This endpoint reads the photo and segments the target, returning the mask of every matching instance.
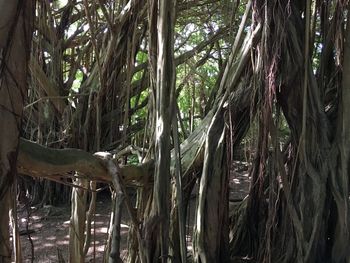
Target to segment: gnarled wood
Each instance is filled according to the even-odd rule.
[[[106,166],[105,162],[98,157],[90,153],[77,149],[54,149],[46,147],[24,139],[22,138],[20,141],[17,166],[20,173],[29,175],[35,177],[39,177],[58,180],[63,176],[74,177],[69,173],[76,171],[84,177],[89,180],[111,183],[112,179]],[[149,175],[152,174],[153,161],[148,162],[140,165],[130,165],[122,166],[121,169],[125,175],[123,179],[125,184],[142,184],[142,180]]]

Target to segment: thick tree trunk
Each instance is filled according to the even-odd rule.
[[[27,63],[30,50],[34,1],[9,1],[1,0],[0,3],[0,121],[1,125],[0,132],[0,207],[2,214],[0,221],[0,262],[10,262],[11,254],[9,231],[9,220],[8,213],[14,197],[13,193],[12,184],[16,175],[16,164],[18,143],[21,126],[21,120],[24,101],[26,97],[27,83]]]
[[[228,230],[224,228],[227,227],[228,205],[228,185],[225,156],[225,136],[224,121],[221,114],[216,114],[209,129],[205,146],[204,163],[203,170],[200,181],[199,197],[196,218],[194,241],[194,261],[200,263],[229,262],[228,251]]]
[[[228,110],[232,113],[230,117],[231,129],[231,148],[238,144],[245,134],[249,125],[249,114],[255,109],[251,109],[250,101],[254,97],[250,88],[252,86],[251,82],[246,80],[243,73],[249,74],[250,70],[249,57],[255,42],[259,39],[260,33],[260,26],[246,36],[246,41],[242,45],[243,35],[238,34],[223,75],[216,98],[213,109],[215,113],[211,119],[206,138],[202,174],[200,180],[200,186],[196,217],[194,241],[194,259],[197,263],[220,262],[229,262],[228,243],[228,231],[225,227],[228,223],[228,177],[226,169],[225,134],[224,109],[224,103],[229,102]],[[248,3],[245,17],[242,21],[241,27],[244,27],[250,8]],[[247,85],[248,89],[244,89]],[[238,43],[242,44],[240,47]]]
[[[330,119],[325,111],[326,105],[321,95],[327,87],[317,85],[316,76],[313,72],[309,45],[311,1],[306,1],[304,5],[289,1],[253,1],[254,22],[263,24],[263,41],[259,44],[255,54],[257,62],[261,58],[258,69],[261,86],[257,86],[261,102],[259,121],[259,138],[256,157],[252,171],[252,183],[246,212],[241,218],[245,223],[239,225],[247,237],[240,240],[241,244],[236,243],[242,253],[248,253],[260,262],[348,262],[349,254],[346,248],[349,243],[349,194],[348,163],[349,159],[348,140],[348,116],[346,106],[349,100],[348,88],[349,84],[348,74],[349,66],[347,58],[349,51],[347,46],[348,35],[345,40],[342,90],[339,94],[341,101],[337,127],[333,126],[334,120]],[[280,106],[291,130],[291,140],[286,152],[281,153],[277,126]],[[249,251],[242,249],[247,240],[253,241]],[[338,104],[338,98],[331,103]],[[289,8],[291,12],[286,11],[285,6]],[[322,80],[328,77],[321,75]]]
[[[349,15],[350,7],[348,3],[347,10],[347,20],[345,36],[342,79],[340,107],[339,106],[338,133],[339,135],[334,147],[339,149],[339,159],[333,159],[334,165],[331,170],[331,189],[333,193],[334,200],[336,207],[335,215],[332,216],[336,218],[336,222],[333,239],[334,243],[332,247],[332,259],[335,262],[350,262],[350,253],[349,249],[350,239],[350,229],[349,225],[350,221],[349,185],[349,176],[350,168],[349,164],[350,158],[350,111],[349,107],[350,99],[350,13]],[[336,164],[340,164],[337,168]]]
[[[153,38],[152,32],[155,33],[155,26],[158,30],[157,53],[157,67],[156,76],[153,75],[151,79],[156,79],[156,109],[155,156],[155,169],[154,180],[153,203],[151,215],[149,221],[153,221],[152,225],[156,224],[155,233],[157,243],[150,245],[147,259],[157,263],[159,259],[164,263],[168,261],[169,236],[170,196],[170,145],[171,125],[173,109],[173,103],[175,83],[174,42],[175,0],[169,1],[159,1],[157,5],[153,4],[154,9],[153,12],[157,13],[157,21],[153,20],[150,31],[151,37]],[[156,56],[151,52],[150,57]]]

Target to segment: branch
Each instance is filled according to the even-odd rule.
[[[51,180],[59,180],[63,177],[74,177],[70,173],[75,171],[89,180],[110,183],[112,182],[112,178],[108,171],[108,167],[106,161],[90,153],[77,149],[54,149],[43,146],[25,139],[21,138],[20,141],[18,158],[17,162],[17,166],[19,173],[28,175],[34,177],[39,177]],[[151,161],[138,165],[128,165],[120,167],[123,175],[123,180],[126,185],[142,184],[143,181],[151,176],[153,171],[153,161]]]
[[[31,76],[35,78],[37,81],[39,85],[40,89],[41,89],[46,93],[48,97],[52,98],[50,100],[57,111],[61,114],[62,114],[66,106],[65,102],[60,95],[58,91],[58,89],[46,75],[36,59],[33,57],[31,57],[29,65],[30,73],[31,71]]]

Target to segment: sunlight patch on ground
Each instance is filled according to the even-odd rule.
[[[41,245],[46,248],[51,247],[55,246],[53,245],[55,244],[46,243]]]
[[[67,240],[61,240],[56,242],[58,246],[59,245],[69,245],[69,241]]]
[[[35,223],[33,224],[36,229],[39,229],[43,227],[43,223]]]
[[[98,227],[100,228],[96,229],[96,233],[103,233],[103,234],[107,233],[108,229],[107,227]]]
[[[104,242],[103,244],[100,244],[96,243],[95,246],[95,252],[102,253],[106,252],[105,251],[105,246]],[[92,241],[91,244],[91,245],[88,251],[88,254],[93,255],[94,251],[94,246]]]

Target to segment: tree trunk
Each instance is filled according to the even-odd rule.
[[[175,83],[174,45],[175,1],[159,1],[157,5],[154,2],[149,5],[155,9],[152,9],[153,14],[157,14],[157,20],[151,20],[154,22],[150,26],[150,33],[155,32],[155,26],[158,30],[157,54],[151,53],[149,57],[153,58],[156,54],[157,60],[157,67],[156,76],[152,75],[151,79],[156,79],[156,109],[155,156],[155,170],[154,179],[153,202],[151,214],[148,220],[153,225],[157,225],[153,234],[156,238],[154,244],[151,244],[148,250],[148,260],[152,260],[152,262],[158,262],[159,258],[164,263],[168,261],[169,236],[170,196],[170,143],[171,127],[173,108],[173,103]]]
[[[78,186],[83,188],[73,188],[72,192],[71,213],[69,233],[69,262],[73,262],[82,263],[85,261],[84,249],[85,233],[86,227],[85,223],[86,219],[87,193],[85,189],[89,186],[87,180],[81,179],[76,179],[75,182]]]
[[[9,231],[9,220],[8,213],[14,197],[13,194],[12,184],[16,175],[16,168],[17,150],[21,126],[22,112],[27,89],[27,69],[28,55],[30,51],[34,11],[34,1],[10,1],[1,0],[0,3],[0,122],[2,126],[0,130],[0,207],[2,214],[0,221],[0,262],[11,262],[11,253]]]
[[[348,36],[345,40],[342,91],[337,94],[332,105],[338,111],[338,118],[336,122],[325,109],[327,106],[322,95],[328,87],[323,81],[333,77],[325,75],[317,76],[312,66],[310,49],[311,19],[311,1],[300,2],[296,1],[253,1],[253,26],[263,26],[262,41],[258,44],[253,61],[259,61],[257,68],[259,83],[256,87],[259,98],[259,131],[257,152],[251,173],[252,181],[246,210],[242,217],[244,223],[239,226],[247,237],[240,240],[241,245],[236,242],[241,253],[247,253],[260,262],[347,262],[350,254],[345,247],[349,244],[349,199],[348,162],[349,158],[348,143],[348,116],[346,106],[349,100],[348,85]],[[277,125],[281,108],[290,128],[291,139],[285,151],[281,151]],[[344,6],[340,4],[334,12],[346,13]],[[253,243],[248,251],[243,249],[249,239]],[[341,107],[336,106],[340,97]],[[322,81],[316,82],[318,76]],[[236,231],[235,238],[240,237]]]
[[[347,22],[344,40],[345,42],[344,49],[343,66],[340,104],[338,116],[338,125],[337,130],[339,135],[335,143],[335,147],[339,149],[339,153],[338,158],[333,159],[334,165],[331,170],[331,189],[336,207],[333,212],[336,216],[332,215],[336,218],[336,223],[334,233],[334,243],[332,249],[332,259],[335,262],[341,262],[343,261],[350,262],[350,253],[348,247],[350,243],[350,230],[349,225],[350,221],[349,184],[349,176],[350,168],[349,164],[350,158],[350,122],[349,118],[350,114],[349,106],[350,100],[350,13],[349,15],[350,7],[348,3],[347,10]],[[340,164],[337,168],[336,164]]]
[[[200,263],[229,262],[228,251],[228,230],[224,228],[227,227],[228,211],[228,180],[225,157],[225,133],[223,116],[220,114],[216,114],[209,129],[205,146],[204,163],[203,170],[200,181],[198,204],[196,219],[194,241],[194,261]]]

